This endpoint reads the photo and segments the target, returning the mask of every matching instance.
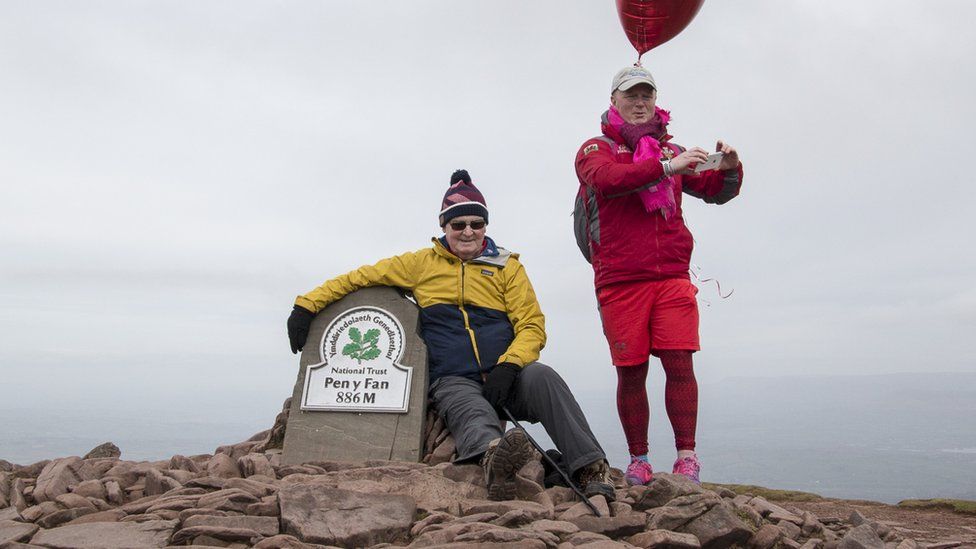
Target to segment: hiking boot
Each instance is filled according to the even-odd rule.
[[[674,463],[673,468],[673,474],[681,474],[697,484],[700,484],[700,480],[699,476],[700,470],[700,463],[696,455],[677,459]]]
[[[600,459],[580,469],[577,474],[577,480],[584,493],[587,498],[602,494],[609,503],[615,500],[615,491],[613,483],[610,476],[610,471],[608,463],[604,459]]]
[[[651,465],[645,460],[632,456],[631,461],[625,472],[625,479],[627,483],[632,486],[645,485],[649,484],[653,478],[653,473]]]
[[[510,500],[516,498],[516,473],[534,457],[534,449],[523,430],[517,428],[508,431],[500,438],[491,442],[482,459],[488,492],[488,499],[493,500]]]

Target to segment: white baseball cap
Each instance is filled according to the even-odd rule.
[[[638,66],[629,66],[619,71],[615,76],[612,82],[611,90],[611,94],[617,90],[625,91],[639,84],[648,84],[657,91],[657,87],[651,73],[645,68]]]

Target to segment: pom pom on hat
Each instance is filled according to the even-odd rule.
[[[471,179],[467,171],[468,170],[460,169],[454,172],[451,177],[449,185],[452,186],[461,181],[462,181],[469,185],[471,184]]]
[[[460,216],[473,215],[482,216],[488,223],[488,212],[485,200],[481,192],[472,184],[470,176],[466,170],[461,169],[455,171],[450,177],[450,186],[443,199],[439,216],[439,223],[441,228],[452,219]]]

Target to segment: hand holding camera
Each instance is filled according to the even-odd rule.
[[[708,160],[708,152],[699,147],[694,147],[683,152],[670,160],[670,164],[672,173],[684,175],[694,173],[695,165],[703,163]]]

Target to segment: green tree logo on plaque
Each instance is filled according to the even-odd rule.
[[[377,345],[380,333],[380,329],[368,329],[364,336],[357,327],[351,327],[348,332],[352,342],[347,344],[343,347],[342,354],[348,356],[357,360],[360,365],[364,360],[368,361],[378,358],[381,352]]]

